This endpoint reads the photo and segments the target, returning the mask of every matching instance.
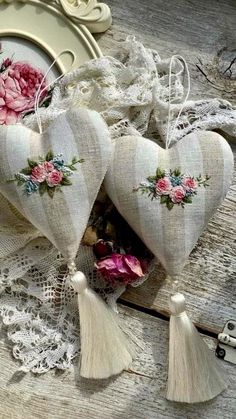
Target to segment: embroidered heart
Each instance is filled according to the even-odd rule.
[[[0,130],[0,191],[28,220],[50,240],[67,259],[73,259],[76,254],[83,234],[87,224],[91,209],[105,175],[110,158],[111,150],[111,144],[108,130],[105,123],[98,113],[84,109],[67,111],[58,117],[43,134],[36,133],[22,125],[2,126]]]
[[[202,131],[188,135],[167,151],[149,140],[141,137],[122,137],[114,145],[112,161],[105,178],[105,186],[109,196],[121,214],[163,265],[168,273],[173,276],[177,275],[181,272],[188,257],[204,228],[224,198],[230,185],[233,172],[233,156],[229,145],[218,133]]]

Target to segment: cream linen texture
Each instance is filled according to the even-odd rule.
[[[40,231],[56,246],[66,259],[73,259],[76,254],[94,202],[103,179],[110,159],[111,143],[107,127],[103,120],[97,112],[85,110],[72,110],[64,113],[55,120],[43,134],[36,133],[27,128],[20,125],[1,127],[0,134],[0,176],[1,180],[0,189],[3,195]],[[70,163],[74,156],[85,161],[76,165],[76,169],[70,179],[72,183],[70,186],[62,186],[60,191],[56,192],[51,199],[46,192],[42,197],[38,191],[27,196],[22,186],[18,186],[16,182],[8,183],[9,179],[14,179],[14,175],[27,166],[27,158],[36,160],[41,156],[45,156],[51,149],[54,155],[62,153],[65,164]]]
[[[153,142],[141,137],[121,137],[115,144],[113,158],[105,179],[105,186],[110,197],[121,214],[159,260],[165,268],[169,275],[175,276],[181,273],[189,255],[210,218],[221,204],[230,186],[233,172],[233,156],[229,145],[219,134],[205,131],[199,131],[188,135],[171,148],[166,150],[160,147]],[[171,211],[157,199],[152,200],[147,194],[132,190],[146,180],[148,176],[154,176],[158,167],[163,170],[180,169],[181,173],[194,177],[210,175],[209,187],[198,186],[197,195],[193,196],[191,204],[185,204],[184,209],[179,205],[174,205]]]

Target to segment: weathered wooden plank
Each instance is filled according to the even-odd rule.
[[[236,64],[231,67],[232,77],[227,69],[235,57],[236,33],[235,34],[236,4],[234,0],[210,0],[206,1],[200,0],[196,3],[192,0],[169,0],[165,2],[158,0],[145,1],[141,0],[131,0],[127,3],[114,0],[107,0],[107,4],[111,7],[113,16],[113,26],[103,35],[95,35],[103,52],[107,53],[128,35],[134,36],[148,47],[156,49],[164,59],[174,54],[182,54],[188,62],[190,67],[192,84],[191,93],[192,98],[222,97],[236,103],[236,82],[235,78]],[[196,63],[206,73],[205,77],[197,68]]]
[[[0,418],[5,419],[30,419],[34,418],[41,419],[117,419],[121,418],[130,419],[180,419],[184,418],[199,419],[213,419],[224,416],[224,419],[233,419],[236,415],[235,393],[236,389],[236,370],[229,364],[225,365],[227,372],[231,377],[231,383],[229,389],[213,401],[196,405],[188,405],[169,402],[165,399],[165,390],[167,369],[168,322],[154,318],[146,314],[140,313],[134,310],[122,308],[123,318],[127,329],[135,333],[137,340],[142,348],[132,366],[131,370],[126,372],[115,378],[101,382],[82,379],[78,378],[77,371],[60,374],[53,372],[38,376],[30,374],[22,375],[16,373],[17,365],[10,356],[3,332],[1,336],[0,345],[1,369],[0,392]],[[207,338],[208,345],[214,347],[215,343],[212,339]]]
[[[99,39],[99,43],[104,53],[108,53],[113,48],[118,46],[119,41],[124,40],[127,35],[134,35],[147,46],[155,49],[164,57],[168,57],[174,53],[180,53],[185,56],[190,64],[190,70],[193,83],[190,97],[197,98],[217,96],[235,101],[235,95],[215,88],[206,80],[196,67],[199,58],[209,66],[213,63],[210,71],[215,75],[216,83],[222,83],[227,82],[236,93],[235,80],[222,75],[222,68],[228,68],[228,56],[224,52],[219,60],[218,67],[214,69],[217,55],[221,49],[232,50],[232,45],[236,45],[236,36],[234,28],[236,16],[236,3],[232,1],[208,1],[200,0],[196,8],[192,1],[181,0],[177,2],[173,0],[166,2],[159,0],[153,0],[145,3],[140,0],[117,4],[114,0],[108,0],[107,2],[113,9],[114,23],[111,29]],[[181,279],[181,287],[187,296],[188,306],[194,319],[201,327],[214,332],[219,332],[226,320],[236,316],[235,292],[236,288],[234,280],[236,271],[236,174],[233,185],[226,200],[213,218],[208,227],[199,240],[198,244],[192,253]],[[169,288],[164,284],[165,273],[159,265],[156,272],[148,281],[139,288],[130,288],[122,297],[122,301],[126,301],[167,314],[167,300],[169,293]],[[232,145],[236,156],[236,145]]]

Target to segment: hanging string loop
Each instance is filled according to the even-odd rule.
[[[66,74],[70,71],[73,66],[74,63],[76,58],[74,52],[70,50],[66,50],[62,51],[57,55],[52,63],[44,75],[41,81],[35,96],[34,109],[35,114],[40,135],[42,132],[42,126],[41,119],[39,113],[39,107],[40,99],[43,93],[49,89],[57,82]],[[72,57],[72,63],[69,69],[64,73],[59,76],[45,87],[43,87],[43,85],[48,75],[53,67],[61,56],[69,53]]]
[[[168,149],[173,139],[173,136],[176,128],[178,124],[179,119],[188,100],[190,93],[190,75],[187,62],[186,61],[181,55],[173,55],[170,60],[169,73],[169,90],[168,111],[167,129],[166,138],[166,149]],[[186,71],[187,77],[187,89],[185,97],[183,101],[180,109],[177,116],[173,127],[171,127],[171,121],[170,123],[171,115],[171,82],[173,75],[172,71],[173,65],[176,60],[181,64],[181,69],[177,74],[176,72],[175,77],[178,77]]]

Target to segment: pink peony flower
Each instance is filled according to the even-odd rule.
[[[0,74],[0,125],[5,124],[9,125],[14,124],[19,120],[22,113],[34,109],[35,96],[43,77],[43,75],[41,71],[34,68],[28,64],[17,62],[8,66],[5,71]],[[48,91],[44,91],[40,97],[41,101],[46,95]],[[44,81],[42,89],[47,85]],[[10,64],[9,60],[6,64]]]
[[[187,177],[183,179],[182,184],[185,190],[189,192],[192,192],[196,190],[198,185],[195,179],[194,179],[190,177]]]
[[[49,187],[54,187],[60,184],[62,180],[63,176],[63,173],[57,170],[53,170],[47,174],[46,180]]]
[[[172,186],[169,178],[167,177],[166,177],[159,179],[156,183],[156,192],[159,194],[164,195],[168,195],[170,192],[172,188]]]
[[[36,182],[41,183],[45,181],[47,175],[47,171],[45,169],[44,164],[40,164],[36,166],[32,169],[31,175],[31,179]]]
[[[139,260],[134,256],[114,253],[100,260],[94,265],[98,270],[104,277],[112,282],[118,281],[127,284],[134,281],[139,278],[144,276]]]
[[[175,186],[177,187],[173,187],[169,195],[173,203],[180,203],[183,199],[185,196],[185,191],[183,187],[181,186]]]

